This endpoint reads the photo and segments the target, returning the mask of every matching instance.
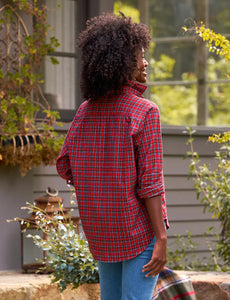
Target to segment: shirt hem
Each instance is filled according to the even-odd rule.
[[[109,263],[116,263],[132,259],[136,257],[142,253],[148,246],[151,242],[155,235],[154,232],[148,240],[147,238],[147,243],[136,252],[127,256],[123,256],[123,257],[119,259],[117,258],[109,259],[111,258],[105,259],[101,259],[101,256],[99,257],[91,252],[95,260],[102,262]]]

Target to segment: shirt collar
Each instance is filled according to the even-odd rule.
[[[135,95],[139,96],[139,97],[143,95],[143,94],[147,88],[146,86],[138,82],[132,81],[128,81],[128,82],[123,88],[123,89],[128,90],[130,90],[131,89]]]
[[[106,100],[112,96],[113,96],[118,93],[119,94],[121,92],[126,92],[130,93],[131,92],[135,94],[136,96],[141,97],[147,88],[146,86],[138,82],[129,80],[128,82],[121,87],[121,89],[117,90],[113,90],[109,92],[108,92],[106,96],[101,98],[101,99],[105,99],[106,97]]]

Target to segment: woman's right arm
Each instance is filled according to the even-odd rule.
[[[58,174],[70,184],[73,185],[73,181],[71,168],[69,156],[68,151],[68,133],[67,136],[65,140],[60,153],[57,159],[56,163],[56,167]]]

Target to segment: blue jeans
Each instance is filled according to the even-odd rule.
[[[101,300],[151,300],[152,296],[158,277],[158,275],[154,277],[150,276],[145,278],[146,273],[142,273],[142,267],[150,261],[156,239],[155,236],[152,241],[144,251],[136,257],[129,260],[124,261],[115,263],[98,262],[99,270],[100,283],[101,293]]]

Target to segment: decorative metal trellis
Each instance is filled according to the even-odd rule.
[[[12,73],[19,71],[23,60],[23,55],[24,51],[23,46],[23,41],[25,37],[29,35],[27,28],[23,20],[14,8],[11,5],[7,4],[0,8],[0,67],[5,75],[9,72]]]

